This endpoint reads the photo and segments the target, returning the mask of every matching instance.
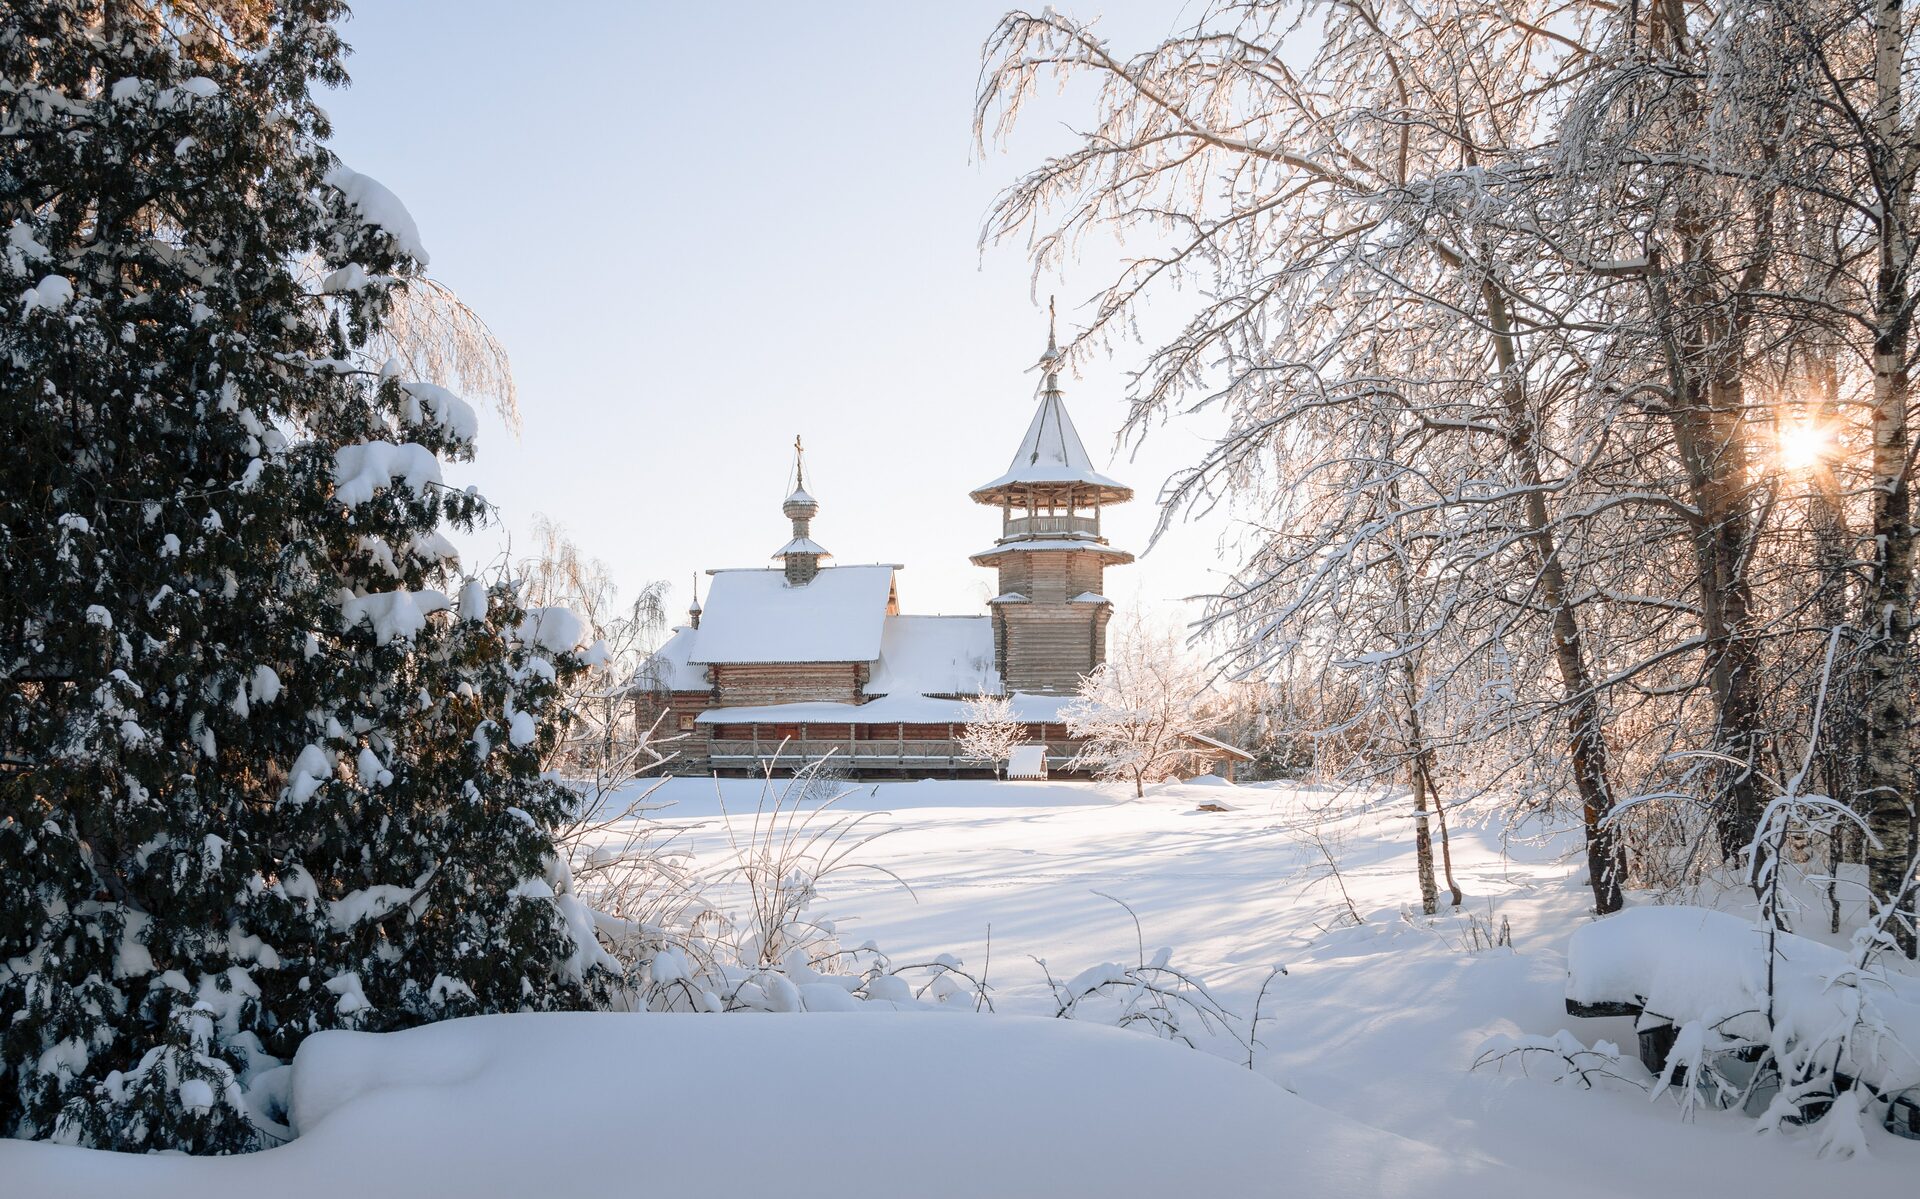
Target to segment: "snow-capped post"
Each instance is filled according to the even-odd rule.
[[[527,610],[513,585],[464,579],[444,528],[468,529],[487,518],[485,499],[445,479],[476,447],[477,415],[432,368],[459,358],[425,353],[387,324],[427,262],[417,225],[391,190],[337,161],[311,89],[345,82],[334,0],[267,6],[55,3],[30,22],[0,17],[0,110],[9,132],[0,262],[0,422],[11,456],[0,476],[0,628],[8,632],[0,786],[0,1012],[0,1134],[138,1151],[235,1152],[287,1134],[283,1094],[253,1085],[321,1028],[387,1029],[473,1012],[582,1007],[597,1001],[606,966],[581,910],[560,890],[552,834],[571,798],[539,768],[560,733],[557,699],[584,665],[567,624]]]
[[[1137,797],[1144,796],[1144,786],[1207,768],[1213,752],[1195,737],[1208,735],[1217,727],[1220,698],[1214,687],[1214,676],[1203,661],[1188,653],[1173,633],[1148,630],[1136,616],[1123,623],[1105,664],[1083,679],[1075,699],[1061,711],[1070,737],[1082,741],[1072,767],[1092,769],[1096,777],[1131,781]]]
[[[1003,777],[1009,760],[1015,748],[1027,740],[1025,725],[1015,719],[1010,696],[982,694],[967,699],[964,710],[966,721],[961,731],[960,747],[967,759],[991,765],[997,778]]]

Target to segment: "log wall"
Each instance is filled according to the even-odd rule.
[[[689,768],[704,769],[709,755],[710,728],[693,721],[698,714],[714,706],[713,691],[640,692],[635,696],[635,715],[640,730],[654,729],[655,751],[672,756],[673,762],[667,769],[673,773]]]
[[[1058,695],[1076,690],[1080,679],[1105,661],[1105,633],[1111,610],[1104,606],[1072,603],[1074,597],[1087,593],[1102,594],[1104,563],[1099,554],[1062,551],[1039,551],[1005,555],[998,564],[1001,593],[1015,592],[1027,597],[1026,602],[994,605],[993,618],[996,663],[1007,690]]]
[[[715,685],[716,707],[753,706],[805,702],[859,703],[869,667],[864,663],[779,663],[775,664],[715,664],[708,668]]]

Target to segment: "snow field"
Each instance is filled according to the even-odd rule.
[[[1702,1109],[1686,1121],[1628,1056],[1620,1084],[1585,1089],[1545,1059],[1514,1057],[1475,1069],[1490,1048],[1562,1038],[1572,1051],[1607,1039],[1631,1047],[1632,1019],[1574,1020],[1564,1013],[1567,943],[1585,918],[1586,891],[1557,838],[1503,844],[1498,830],[1455,827],[1455,873],[1468,896],[1464,911],[1430,921],[1404,912],[1417,898],[1403,799],[1280,786],[1172,785],[1134,802],[1121,789],[1080,783],[922,782],[855,786],[836,803],[888,831],[858,852],[876,871],[834,875],[818,903],[847,947],[870,939],[897,964],[953,955],[989,980],[996,1012],[882,1010],[759,1015],[574,1014],[479,1017],[395,1034],[323,1033],[306,1043],[291,1072],[293,1143],[242,1159],[131,1158],[43,1144],[0,1142],[5,1194],[196,1199],[219,1194],[520,1197],[554,1188],[699,1194],[737,1185],[794,1196],[852,1194],[1109,1196],[1160,1193],[1380,1197],[1902,1194],[1920,1169],[1920,1147],[1869,1129],[1866,1154],[1842,1162],[1816,1158],[1811,1134],[1755,1136],[1750,1118]],[[1134,1029],[1055,1019],[1062,984],[1164,960],[1201,984],[1234,1018],[1198,1052]],[[750,820],[761,787],[754,781],[673,779],[652,794],[680,849],[709,860],[728,853],[726,818]],[[807,986],[810,1008],[852,1008],[844,989]],[[1513,946],[1484,948],[1505,925]]]
[[[1599,1194],[1771,1196],[1861,1187],[1900,1192],[1920,1170],[1920,1147],[1871,1128],[1867,1155],[1845,1162],[1817,1158],[1811,1134],[1759,1136],[1743,1114],[1701,1111],[1683,1120],[1672,1092],[1652,1101],[1653,1080],[1632,1059],[1632,1018],[1576,1019],[1565,1014],[1567,942],[1592,919],[1574,830],[1547,831],[1531,842],[1453,813],[1454,872],[1467,898],[1460,914],[1421,919],[1405,797],[1356,795],[1278,784],[1230,787],[1207,781],[1159,787],[1137,802],[1121,787],[1070,782],[923,781],[855,786],[835,806],[878,813],[866,827],[889,830],[861,850],[860,859],[898,874],[914,893],[875,873],[837,875],[822,891],[819,914],[834,919],[843,945],[872,941],[896,963],[927,961],[944,951],[987,973],[999,1013],[1051,1015],[1058,1005],[1046,974],[1061,982],[1102,963],[1129,966],[1162,950],[1240,1019],[1241,1036],[1258,1001],[1256,1070],[1323,1108],[1449,1154],[1484,1158],[1561,1187],[1582,1179]],[[653,793],[666,823],[683,828],[676,846],[704,859],[725,853],[724,810],[750,819],[760,783],[677,778]],[[1565,1030],[1585,1046],[1608,1040],[1626,1049],[1626,1084],[1587,1090],[1535,1062],[1474,1063],[1506,1043],[1551,1037]],[[1346,928],[1345,907],[1316,840],[1331,853],[1363,924]],[[1237,1041],[1222,1036],[1205,1048],[1246,1063]],[[1506,923],[1513,947],[1473,951]]]
[[[680,1015],[562,1014],[477,1017],[394,1034],[321,1033],[304,1045],[295,1065],[294,1114],[301,1136],[282,1148],[233,1158],[135,1157],[24,1143],[0,1143],[8,1193],[55,1199],[120,1195],[157,1199],[264,1194],[300,1199],[450,1196],[509,1199],[554,1192],[701,1195],[749,1187],[769,1195],[1098,1196],[1164,1193],[1411,1197],[1524,1196],[1549,1183],[1369,1129],[1301,1100],[1240,1068],[1148,1037],[1070,1022],[966,1015],[877,1013],[854,1017],[774,1015],[735,1019]]]

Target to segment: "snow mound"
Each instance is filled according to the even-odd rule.
[[[567,653],[575,650],[586,636],[587,628],[584,619],[570,609],[563,607],[537,607],[528,610],[517,629],[517,639],[523,643],[551,653]]]
[[[349,509],[370,501],[379,489],[391,486],[395,479],[403,480],[417,494],[423,494],[428,486],[442,482],[440,464],[432,451],[416,443],[397,444],[383,440],[343,446],[336,450],[333,473],[336,499]]]
[[[1714,1025],[1729,1036],[1767,1041],[1768,940],[1766,932],[1742,917],[1710,909],[1676,905],[1629,909],[1575,929],[1567,948],[1567,999],[1574,1003],[1636,1002],[1644,1006],[1643,1027],[1661,1023]],[[1846,1072],[1892,1092],[1920,1084],[1920,978],[1883,972],[1857,972],[1847,953],[1807,938],[1782,932],[1773,952],[1774,1010],[1779,1034],[1792,1041],[1839,1040],[1840,1066]]]
[[[364,221],[387,232],[402,252],[424,266],[430,264],[430,257],[424,247],[416,222],[397,195],[376,180],[339,164],[324,177],[324,182],[342,192],[348,202],[358,209]]]
[[[767,1192],[790,1197],[904,1192],[918,1196],[1183,1194],[1449,1197],[1550,1194],[1550,1183],[1419,1145],[1320,1109],[1241,1067],[1140,1034],[1038,1018],[902,1013],[728,1017],[573,1013],[476,1017],[390,1034],[322,1032],[304,1042],[293,1066],[291,1116],[299,1138],[279,1149],[232,1158],[138,1157],[26,1142],[0,1142],[0,1171],[12,1192],[44,1199],[115,1194],[171,1199],[220,1194],[272,1194],[283,1199],[451,1195],[488,1199],[548,1194],[562,1176],[569,1192],[660,1195],[714,1194],[718,1178],[778,1180]]]

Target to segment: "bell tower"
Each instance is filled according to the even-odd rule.
[[[971,563],[998,571],[998,595],[990,601],[996,666],[1008,693],[1067,694],[1105,660],[1106,632],[1113,606],[1102,592],[1105,567],[1133,562],[1133,554],[1111,547],[1102,533],[1102,510],[1132,498],[1132,489],[1097,472],[1066,411],[1057,376],[1062,357],[1055,337],[1050,303],[1049,340],[1038,365],[1044,375],[1038,407],[1006,473],[969,493],[974,501],[1001,509],[1003,532],[993,547],[971,556]]]

